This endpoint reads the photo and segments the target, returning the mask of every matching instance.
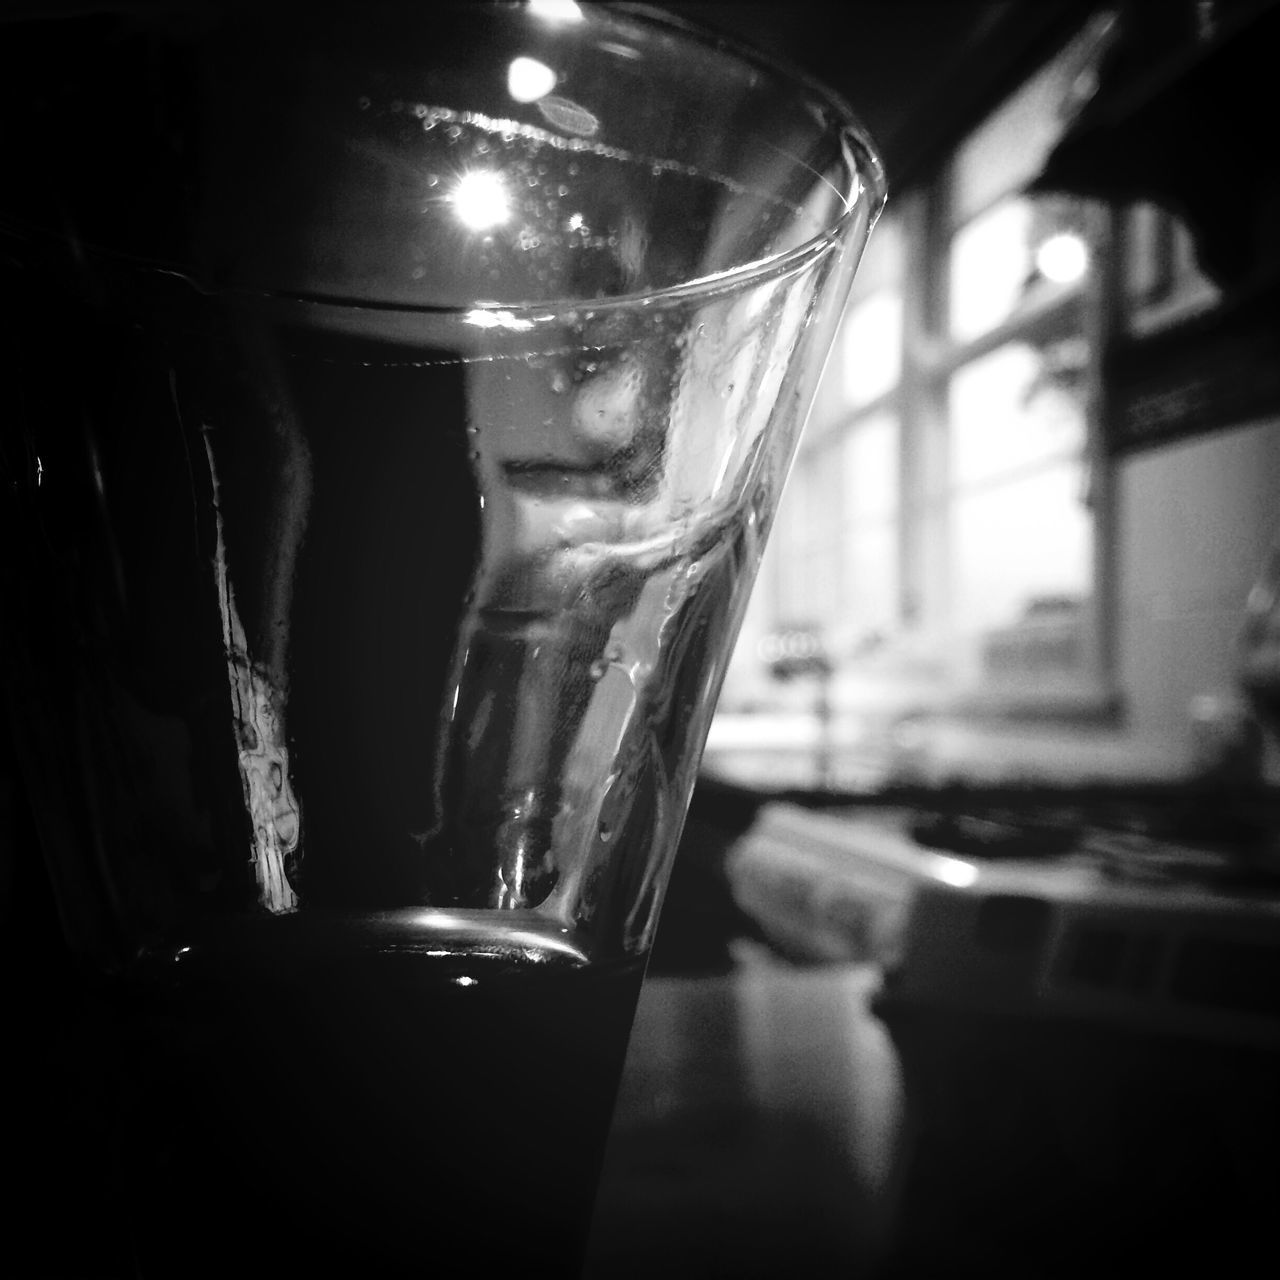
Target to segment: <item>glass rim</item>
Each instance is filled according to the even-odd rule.
[[[888,186],[882,160],[869,131],[843,96],[803,69],[752,44],[690,20],[670,10],[628,0],[589,0],[590,8],[644,25],[757,69],[808,98],[822,114],[815,121],[823,133],[839,139],[848,183],[844,190],[831,185],[842,204],[839,213],[823,230],[789,249],[674,283],[615,294],[510,302],[479,299],[466,304],[441,304],[386,301],[309,291],[263,290],[241,287],[209,290],[218,296],[265,297],[306,305],[460,320],[481,327],[523,332],[581,316],[711,300],[797,273],[835,248],[845,230],[866,207],[869,232],[884,206]],[[491,7],[514,7],[509,0],[482,0]],[[454,7],[471,8],[476,0],[454,0]],[[529,0],[517,0],[523,8]]]
[[[479,327],[524,332],[581,316],[708,301],[797,273],[836,249],[850,225],[864,215],[869,233],[884,207],[888,184],[878,147],[856,112],[842,95],[807,71],[744,40],[693,21],[672,10],[629,0],[587,0],[587,7],[611,19],[629,21],[758,70],[808,103],[817,135],[837,140],[845,183],[840,188],[819,174],[839,199],[839,211],[820,230],[796,246],[683,280],[614,294],[571,296],[507,302],[479,298],[466,303],[437,303],[380,299],[309,290],[212,283],[204,278],[197,263],[145,257],[110,245],[81,242],[78,249],[93,257],[178,279],[207,297],[278,300],[283,303],[459,320]],[[48,241],[63,238],[49,227],[21,223],[0,214],[0,230]],[[526,9],[528,0],[448,0],[453,8]]]
[[[319,292],[279,289],[257,289],[247,286],[207,287],[190,271],[160,263],[145,264],[149,270],[183,280],[207,297],[278,302],[282,304],[461,321],[478,329],[504,330],[513,334],[534,332],[543,327],[585,318],[597,319],[609,313],[658,309],[711,301],[799,273],[834,249],[841,229],[854,219],[857,209],[850,204],[828,230],[782,253],[694,278],[686,282],[626,293],[521,303],[480,300],[467,304],[438,304],[389,301]]]

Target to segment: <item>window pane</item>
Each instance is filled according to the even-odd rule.
[[[856,423],[843,439],[843,497],[846,513],[844,532],[844,633],[854,644],[871,633],[891,627],[897,616],[898,580],[898,543],[896,519],[899,490],[899,425],[896,417],[886,412]]]
[[[898,506],[899,464],[899,432],[897,419],[891,414],[878,414],[857,424],[846,433],[843,442],[843,495],[849,525],[856,526],[882,522],[895,514]]]
[[[840,618],[844,599],[840,579],[841,549],[838,541],[833,538],[829,544],[817,547],[808,559],[806,571],[798,576],[807,580],[808,588],[807,607],[800,611],[793,620],[796,624],[812,626],[826,637]]]
[[[1014,315],[1020,308],[1041,303],[1079,287],[1088,273],[1089,259],[1085,204],[1064,197],[1017,197],[999,203],[960,229],[952,239],[950,256],[949,305],[949,331],[956,340],[967,341],[986,333]]]
[[[1081,386],[1088,354],[1083,339],[1075,338],[1037,346],[1024,342],[1009,343],[961,368],[951,379],[949,398],[950,432],[949,485],[962,489],[1015,474],[1054,458],[1080,455],[1087,433]]]
[[[1032,606],[1043,606],[1048,602],[1083,601],[1090,593],[1091,563],[1091,519],[1081,500],[1083,470],[1078,462],[1064,461],[1029,477],[957,498],[951,520],[952,617],[958,631],[973,635],[1025,619]]]
[[[843,374],[843,386],[846,405],[852,408],[861,407],[895,387],[901,373],[903,308],[901,294],[895,290],[880,290],[852,308],[844,318],[839,353]]]
[[[950,331],[954,337],[964,340],[980,335],[1010,316],[1017,307],[1030,273],[1030,250],[1028,242],[1030,207],[1027,201],[1019,199],[1003,203],[961,229],[952,241],[950,283]]]
[[[896,527],[890,522],[854,529],[847,539],[845,549],[845,583],[843,595],[845,605],[841,621],[843,634],[854,644],[869,634],[893,629],[898,613],[898,560]]]
[[[798,458],[788,482],[783,501],[787,516],[794,530],[794,543],[803,553],[836,540],[843,515],[840,474],[833,462],[833,449],[824,442],[822,447],[805,452]]]
[[[825,447],[803,454],[795,464],[780,507],[777,533],[771,541],[771,551],[776,543],[779,554],[778,596],[782,622],[786,625],[819,625],[837,616],[841,605],[840,580],[841,530],[843,511],[840,470],[833,464],[832,449]]]

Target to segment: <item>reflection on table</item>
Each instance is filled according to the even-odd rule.
[[[788,1275],[864,1274],[883,1254],[889,1222],[901,1097],[899,1072],[889,1040],[867,1006],[877,975],[866,967],[794,969],[744,945],[741,963],[722,974],[652,977],[644,987],[600,1193],[587,1280],[624,1280],[628,1277],[767,1277]]]

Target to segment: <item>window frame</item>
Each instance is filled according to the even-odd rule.
[[[1103,204],[1089,205],[1085,216],[1092,267],[1079,287],[1063,290],[1019,309],[981,334],[961,340],[948,335],[949,243],[956,229],[949,216],[954,157],[928,186],[908,195],[917,233],[906,235],[905,290],[916,305],[908,308],[903,357],[903,491],[913,512],[904,521],[902,571],[906,597],[899,612],[905,624],[922,615],[925,625],[944,625],[950,605],[947,582],[946,531],[929,512],[937,503],[929,494],[948,489],[937,472],[946,465],[949,386],[955,373],[1012,342],[1065,330],[1082,336],[1088,353],[1081,398],[1086,428],[1081,458],[1092,521],[1091,590],[1083,608],[1084,655],[1077,681],[1048,691],[993,683],[956,691],[943,699],[939,711],[991,718],[1112,722],[1121,710],[1115,655],[1116,607],[1113,476],[1104,445],[1103,359],[1122,307],[1113,212]],[[1019,192],[1016,188],[1001,193],[967,220]]]
[[[1101,202],[1082,206],[1092,265],[1082,282],[1031,300],[982,333],[961,340],[949,335],[950,240],[958,230],[1002,202],[1026,192],[1029,183],[1020,172],[1000,190],[992,187],[983,206],[967,210],[962,224],[950,216],[958,163],[969,141],[985,127],[981,120],[926,182],[892,200],[887,215],[898,243],[902,322],[899,378],[893,386],[859,404],[817,414],[801,444],[794,477],[812,456],[881,414],[891,414],[898,422],[897,624],[904,636],[917,638],[927,650],[930,636],[945,633],[951,609],[948,576],[946,510],[955,497],[946,482],[949,385],[956,372],[1013,341],[1060,331],[1082,337],[1088,353],[1081,397],[1085,434],[1080,460],[1091,518],[1091,589],[1081,609],[1082,657],[1077,676],[1049,688],[995,679],[968,686],[943,683],[928,712],[963,717],[1111,724],[1124,712],[1117,685],[1117,603],[1113,466],[1105,451],[1103,359],[1116,330],[1125,323],[1125,265],[1117,260],[1119,214]],[[885,272],[854,279],[849,312],[885,287]],[[989,120],[1072,47],[1069,39],[996,108]],[[842,530],[850,526],[847,512],[841,512],[832,527]],[[792,562],[783,546],[778,564]]]

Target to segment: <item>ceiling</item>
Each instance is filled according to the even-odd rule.
[[[842,4],[828,2],[700,3],[675,0],[661,7],[750,43],[810,72],[846,98],[879,145],[892,189],[900,190],[919,181],[936,161],[1096,7],[1087,0],[847,0]]]

